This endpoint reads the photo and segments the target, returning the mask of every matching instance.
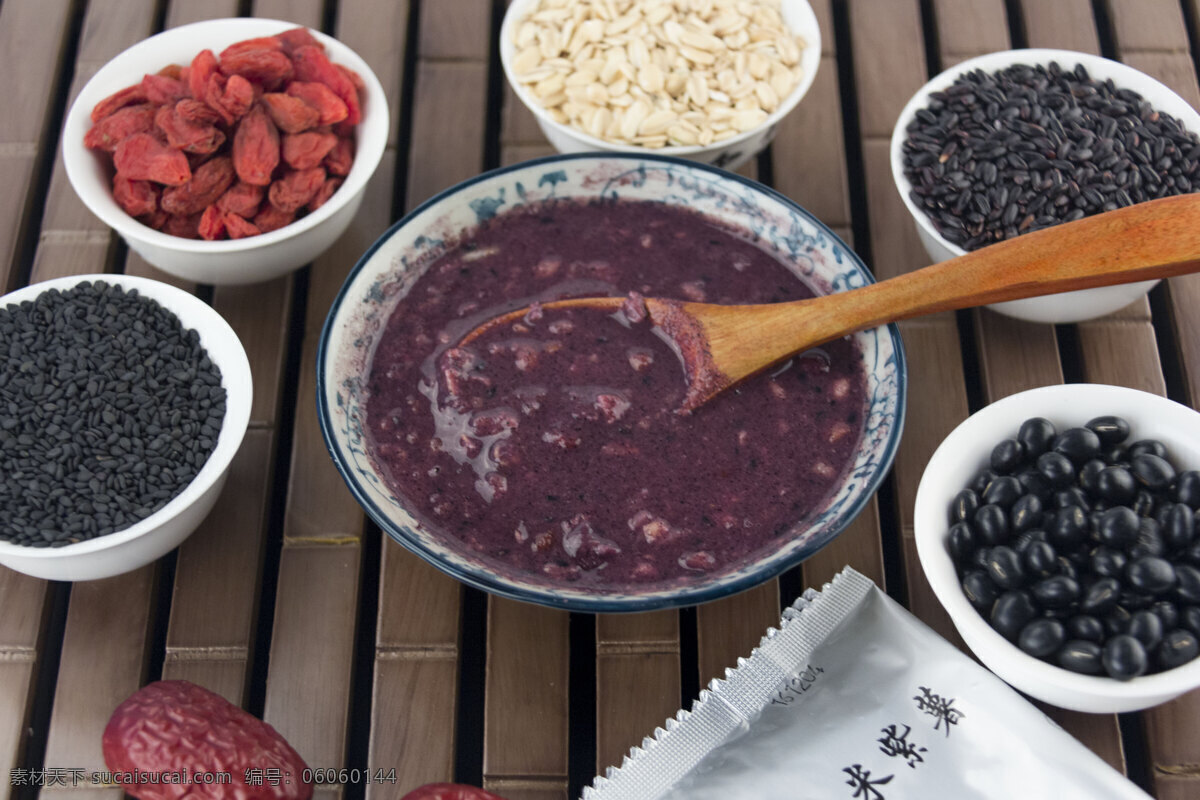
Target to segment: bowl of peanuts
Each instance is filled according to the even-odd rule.
[[[815,15],[807,0],[513,0],[501,26],[500,55],[505,74],[516,95],[533,114],[547,139],[560,152],[654,152],[736,170],[769,144],[781,119],[794,109],[812,85],[820,60],[820,29]]]
[[[390,127],[388,105],[382,86],[366,62],[347,46],[330,37],[279,20],[234,18],[210,20],[170,29],[135,44],[102,67],[80,91],[68,113],[62,136],[63,161],[71,184],[87,208],[122,237],[131,249],[155,267],[184,280],[213,285],[249,284],[277,278],[314,260],[345,231],[363,201],[366,185],[381,160]]]

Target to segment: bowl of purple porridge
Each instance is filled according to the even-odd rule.
[[[836,537],[859,514],[891,465],[904,418],[906,367],[898,332],[893,325],[865,331],[788,360],[687,415],[677,413],[685,387],[678,357],[641,315],[637,295],[723,303],[771,303],[854,288],[873,281],[863,264],[829,229],[791,201],[758,184],[704,165],[661,156],[588,154],[548,157],[487,173],[433,197],[385,233],[355,265],[328,315],[318,350],[318,410],[322,431],[334,462],[358,502],[388,535],[438,568],[473,586],[511,598],[580,611],[638,611],[699,603],[748,589],[799,563]],[[630,297],[620,312],[542,308],[542,302],[587,295]],[[528,306],[531,312],[464,345],[463,336],[487,319]]]

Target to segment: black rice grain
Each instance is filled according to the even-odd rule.
[[[0,541],[35,547],[62,546],[119,531],[154,513],[183,490],[209,458],[225,415],[225,394],[219,370],[208,357],[195,330],[185,330],[175,314],[135,291],[100,281],[80,284],[66,291],[48,290],[33,300],[0,308]]]
[[[908,127],[903,149],[904,172],[913,187],[910,195],[945,239],[969,251],[1021,234],[1152,199],[1193,192],[1200,183],[1200,136],[1184,129],[1178,120],[1153,108],[1139,93],[1091,78],[1081,64],[1068,71],[1053,61],[1050,65],[1015,65],[991,74],[979,69],[964,74],[943,91],[930,93],[928,107],[920,109]]]

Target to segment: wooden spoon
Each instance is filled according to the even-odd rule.
[[[1200,270],[1200,194],[1189,194],[1146,202],[1027,234],[933,265],[850,291],[785,303],[729,306],[654,298],[643,299],[650,318],[678,348],[689,383],[682,410],[691,411],[730,386],[791,355],[857,331],[916,316],[1072,290],[1164,278]],[[621,297],[582,297],[542,304],[545,309],[581,307],[615,310],[629,299]],[[464,336],[464,345],[491,327],[523,317],[527,307],[490,320]]]

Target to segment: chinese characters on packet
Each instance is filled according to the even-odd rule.
[[[922,754],[928,752],[928,748],[909,738],[913,728],[909,725],[892,723],[881,729],[882,736],[875,741],[879,744],[879,750],[889,757],[902,759],[913,770],[925,760]],[[955,699],[945,697],[924,686],[919,686],[920,694],[914,696],[917,712],[934,717],[933,730],[942,730],[948,739],[951,728],[966,716],[961,710],[954,708]],[[872,778],[872,772],[860,763],[855,763],[841,770],[850,777],[845,783],[854,790],[851,797],[866,800],[887,800],[879,787],[886,786],[896,777],[895,773]]]

